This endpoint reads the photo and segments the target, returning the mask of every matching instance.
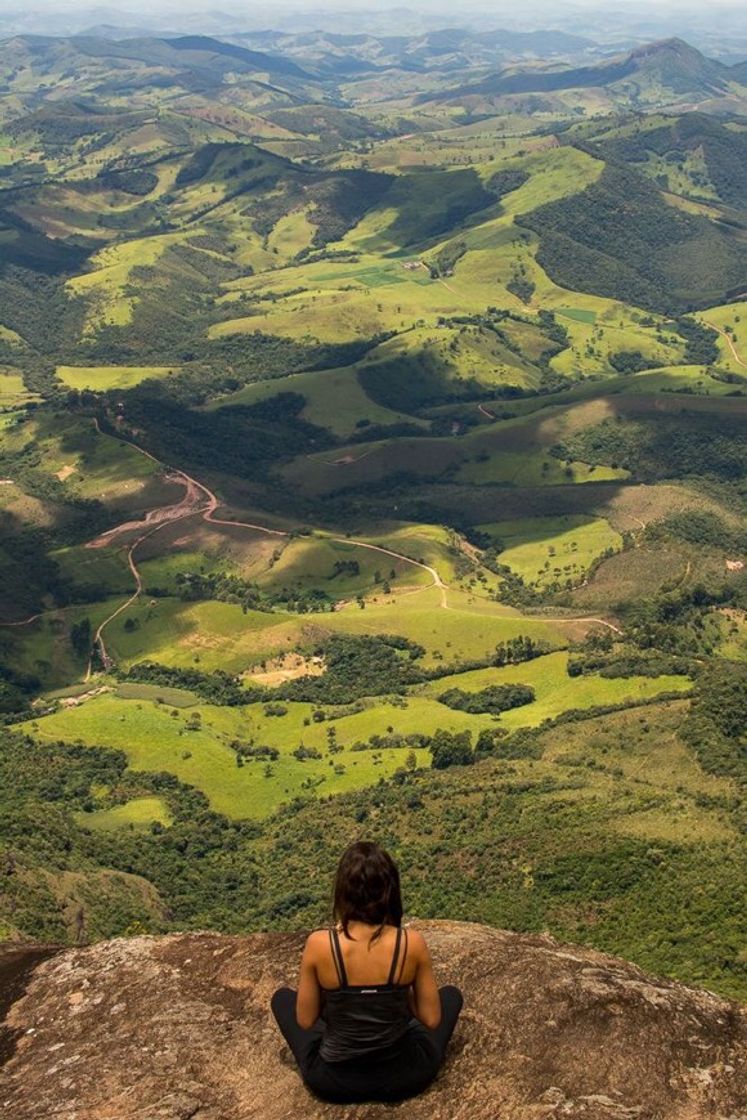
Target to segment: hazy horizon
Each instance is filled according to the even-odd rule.
[[[85,0],[39,0],[30,7],[20,7],[17,0],[0,0],[0,18],[4,21],[32,22],[35,18],[51,17],[56,21],[107,23],[123,27],[134,22],[157,23],[201,20],[204,24],[223,19],[235,21],[237,27],[272,28],[293,22],[295,16],[307,27],[311,16],[317,16],[322,24],[330,13],[349,13],[361,19],[363,25],[386,20],[388,16],[397,17],[398,22],[392,33],[401,33],[399,21],[402,16],[417,15],[428,27],[470,25],[477,22],[482,26],[528,30],[562,28],[587,18],[593,26],[614,27],[630,22],[631,33],[642,24],[670,23],[674,25],[691,24],[708,28],[713,32],[733,33],[734,25],[720,27],[720,21],[740,16],[739,25],[747,23],[742,0],[723,0],[707,9],[691,0],[683,5],[661,0],[643,4],[638,0],[624,0],[613,9],[597,0],[575,0],[561,9],[542,0],[523,5],[519,12],[514,5],[496,5],[475,0],[455,13],[453,6],[439,0],[414,0],[400,5],[387,0],[326,0],[282,0],[273,6],[273,14],[270,18],[264,5],[247,6],[221,0],[209,8],[190,0],[184,3],[166,1],[157,5],[132,0],[125,6],[89,3]]]

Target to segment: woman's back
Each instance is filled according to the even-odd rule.
[[[402,929],[403,910],[398,871],[389,854],[374,843],[360,841],[350,845],[341,858],[335,881],[332,929],[315,931],[308,937],[301,961],[298,992],[283,987],[273,995],[272,1008],[279,1026],[297,1060],[305,1082],[323,1099],[344,1103],[368,1100],[399,1100],[419,1092],[435,1077],[461,1008],[461,996],[456,988],[437,988],[427,946],[420,932]]]
[[[375,940],[370,940],[374,930],[354,922],[349,925],[349,936],[338,928],[333,931],[323,930],[316,931],[309,940],[319,952],[315,956],[316,972],[322,987],[327,991],[339,986],[340,977],[333,953],[331,934],[336,933],[348,984],[354,986],[384,984],[388,982],[391,967],[399,941],[398,964],[396,978],[397,983],[409,986],[414,981],[416,968],[415,957],[410,948],[408,931],[385,923]]]
[[[411,1017],[409,1002],[409,984],[402,981],[407,959],[407,932],[395,927],[384,927],[375,938],[340,935],[337,929],[328,930],[328,953],[323,953],[317,972],[325,996],[323,1016],[326,1026],[320,1053],[326,1061],[334,1062],[352,1059],[395,1045],[407,1032]],[[324,981],[325,967],[331,960],[336,982],[328,986]]]

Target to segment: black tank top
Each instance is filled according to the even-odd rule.
[[[388,1047],[399,1041],[406,1033],[412,1016],[409,1006],[409,985],[402,985],[395,982],[403,931],[398,927],[395,947],[387,983],[383,985],[349,985],[337,931],[330,929],[330,945],[340,985],[337,989],[324,989],[325,1001],[323,1016],[326,1027],[319,1054],[325,1061],[336,1062],[363,1056]],[[404,931],[404,951],[399,971],[401,977],[407,951],[407,931]]]

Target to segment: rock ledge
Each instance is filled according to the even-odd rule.
[[[9,1120],[277,1120],[373,1120],[400,1115],[419,1120],[747,1120],[747,1010],[713,995],[649,976],[632,965],[584,948],[564,946],[547,937],[517,934],[456,922],[417,923],[429,940],[440,980],[461,985],[466,1005],[444,1070],[426,1095],[401,1105],[329,1106],[313,1099],[302,1086],[267,1008],[274,988],[293,981],[303,940],[302,935],[264,934],[236,937],[206,933],[124,939],[58,952],[47,960],[37,947],[25,965],[19,946],[0,947],[0,978],[5,967],[5,1044],[0,1055],[0,1116]],[[25,995],[16,979],[25,966],[28,970]]]

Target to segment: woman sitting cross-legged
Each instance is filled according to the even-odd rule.
[[[393,1101],[419,1094],[436,1076],[463,1004],[460,991],[452,986],[437,988],[426,943],[418,932],[402,928],[402,904],[398,869],[389,855],[376,844],[361,842],[351,845],[341,857],[334,886],[334,928],[313,932],[307,939],[301,962],[298,993],[286,987],[275,992],[271,1004],[276,1021],[297,1062],[306,1085],[320,1097],[330,1102]]]

